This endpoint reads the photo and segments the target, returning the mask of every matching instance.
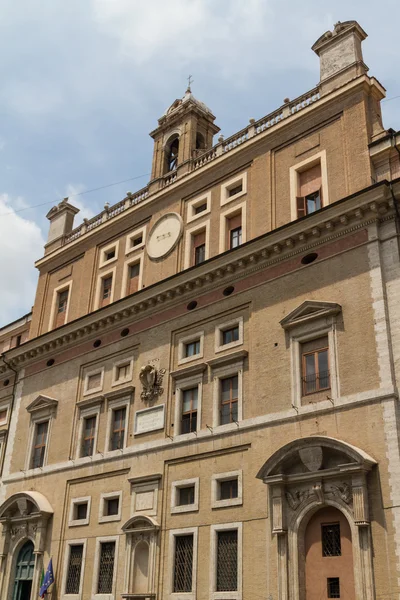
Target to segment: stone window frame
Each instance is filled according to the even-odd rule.
[[[85,568],[87,545],[87,538],[68,540],[65,543],[65,548],[63,569],[63,573],[61,589],[61,600],[82,600],[83,586]],[[65,592],[67,580],[67,576],[70,557],[70,547],[76,545],[83,545],[82,562],[80,578],[79,593],[77,594],[66,594]]]
[[[143,285],[143,276],[144,268],[143,270],[144,260],[144,252],[142,251],[126,260],[123,267],[122,285],[121,290],[121,298],[128,296],[127,289],[128,282],[129,272],[130,267],[136,264],[139,264],[138,292],[142,289]]]
[[[116,265],[114,267],[105,271],[101,271],[98,275],[96,284],[95,299],[94,306],[94,310],[101,308],[101,298],[100,298],[102,290],[102,286],[103,280],[107,279],[110,276],[112,276],[112,284],[111,291],[110,300],[109,304],[113,303],[115,294],[116,282]]]
[[[86,396],[101,392],[103,389],[104,384],[104,380],[105,366],[92,370],[85,373],[84,380],[84,385],[83,396]],[[88,385],[89,377],[101,373],[101,379],[100,384],[97,388],[88,389]]]
[[[148,476],[129,479],[131,486],[131,493],[132,497],[131,504],[131,508],[132,514],[135,514],[147,516],[156,516],[158,507],[158,499],[161,475],[155,475],[153,476]],[[145,493],[148,492],[153,492],[153,509],[138,509],[136,503],[136,494]]]
[[[171,485],[171,514],[177,514],[181,513],[194,512],[199,510],[199,477],[193,478],[173,481]],[[178,498],[179,490],[182,488],[193,486],[194,486],[194,504],[180,505],[178,503]]]
[[[197,331],[191,334],[183,336],[178,339],[178,365],[183,365],[201,358],[203,358],[204,348],[204,330],[200,331]],[[200,350],[199,354],[187,357],[185,355],[185,346],[190,343],[196,341],[199,340],[200,344]]]
[[[175,399],[174,422],[174,437],[180,437],[185,438],[182,436],[192,436],[196,433],[201,430],[202,401],[203,391],[203,381],[204,365],[200,364],[198,369],[195,368],[194,372],[190,373],[184,372],[183,373],[175,372],[172,375],[175,382]],[[197,386],[198,390],[196,432],[182,433],[180,431],[180,426],[181,418],[183,395],[183,391]],[[179,429],[179,433],[177,433],[177,429]]]
[[[51,406],[47,407],[44,407],[32,413],[31,414],[29,429],[29,434],[25,464],[25,471],[34,471],[35,469],[31,466],[34,448],[34,443],[37,426],[44,422],[48,422],[48,426],[45,451],[43,461],[43,465],[40,467],[36,467],[36,469],[43,469],[47,464],[52,428],[54,419],[55,407]]]
[[[90,460],[97,454],[99,454],[97,444],[98,444],[99,422],[100,420],[101,406],[103,399],[101,398],[94,403],[89,406],[85,406],[79,407],[79,418],[78,431],[76,451],[76,459],[83,460]],[[85,419],[89,418],[96,416],[96,425],[94,443],[94,453],[90,456],[81,456],[82,444],[83,440],[84,424]]]
[[[243,526],[242,522],[233,522],[231,523],[223,523],[211,525],[210,530],[210,577],[209,598],[212,600],[241,600],[242,596],[242,586],[243,550],[242,546],[243,540]],[[222,592],[216,590],[217,572],[217,533],[224,531],[231,531],[236,529],[237,533],[237,556],[238,560],[237,567],[237,591]]]
[[[227,355],[226,358],[222,364],[215,363],[214,361],[209,361],[212,371],[213,395],[213,428],[220,430],[233,429],[237,428],[237,423],[232,423],[221,425],[220,422],[220,410],[221,386],[220,381],[225,378],[236,375],[238,376],[238,423],[243,419],[243,373],[245,356],[231,356]]]
[[[96,537],[93,575],[92,584],[92,589],[91,600],[114,600],[116,597],[116,585],[118,561],[119,535],[115,536],[106,536]],[[100,555],[101,543],[115,542],[114,566],[113,573],[112,591],[111,594],[98,594],[97,590],[100,562]]]
[[[195,197],[187,202],[187,213],[186,222],[190,223],[207,215],[211,212],[211,190],[201,195]],[[205,203],[207,206],[205,210],[197,214],[195,213],[195,209],[199,206]]]
[[[233,319],[215,325],[215,350],[214,350],[216,354],[221,352],[227,350],[243,345],[244,341],[244,320],[242,315]],[[222,336],[223,332],[229,329],[234,327],[235,325],[239,325],[239,340],[231,342],[227,344],[222,344]]]
[[[4,427],[9,425],[10,415],[10,410],[12,399],[13,398],[4,398],[4,399],[0,401],[0,412],[4,410],[6,410],[6,416],[3,422],[0,421],[0,427]]]
[[[128,439],[129,429],[129,418],[131,399],[130,395],[125,394],[113,399],[108,399],[107,404],[107,414],[106,437],[106,452],[122,452],[119,449],[115,450],[111,450],[111,440],[113,417],[113,412],[121,408],[126,408],[125,424],[125,431],[123,448],[126,448]]]
[[[230,506],[237,506],[243,504],[243,470],[237,470],[223,473],[213,474],[211,480],[211,505],[212,509],[220,508]],[[238,497],[236,498],[222,500],[218,499],[218,489],[220,481],[226,481],[234,479],[235,477],[238,482]]]
[[[88,525],[90,521],[91,497],[92,496],[86,496],[84,497],[77,497],[71,499],[69,515],[68,526],[71,527],[84,525]],[[82,503],[87,503],[87,515],[85,519],[77,520],[79,519],[74,519],[75,506],[79,504],[84,504]]]
[[[242,202],[224,211],[220,215],[220,222],[219,245],[219,252],[222,253],[229,250],[226,243],[227,234],[228,226],[228,220],[240,212],[241,216],[242,238],[240,246],[244,244],[247,240],[247,202]]]
[[[188,527],[186,528],[174,529],[170,530],[169,537],[169,596],[173,599],[195,600],[197,587],[197,573],[198,551],[198,527]],[[177,537],[182,536],[189,535],[193,534],[193,551],[192,574],[192,592],[173,592],[174,581],[175,559],[175,541]]]
[[[302,400],[302,365],[301,344],[321,337],[328,336],[328,354],[330,377],[330,388],[322,390],[333,402],[340,397],[340,382],[338,360],[336,317],[341,311],[341,305],[325,302],[316,302],[306,301],[281,321],[281,325],[287,332],[289,344],[290,356],[291,400],[291,405],[298,410],[303,407]],[[302,307],[305,307],[315,305],[315,312],[310,312],[301,316]],[[327,398],[315,400],[323,403]]]
[[[119,248],[119,240],[110,243],[100,248],[100,252],[99,269],[109,265],[118,260]],[[106,255],[111,249],[115,249],[115,256],[112,258],[107,260]]]
[[[299,179],[299,174],[304,171],[318,164],[321,164],[321,182],[323,203],[322,206],[329,205],[328,175],[327,170],[327,165],[326,150],[323,150],[290,167],[290,201],[291,221],[294,221],[298,219],[297,214],[297,202]]]
[[[140,249],[143,250],[144,246],[145,246],[146,240],[147,226],[145,225],[135,229],[130,233],[126,236],[125,251],[125,255],[131,254],[131,253],[135,252]],[[131,245],[132,240],[138,238],[142,234],[142,242],[135,246]]]
[[[220,202],[221,206],[225,205],[233,201],[242,196],[247,194],[247,171],[233,177],[221,185],[220,192]],[[240,184],[242,182],[242,190],[233,196],[229,196],[229,190],[235,187]]]
[[[113,387],[128,383],[132,381],[133,374],[134,356],[130,356],[123,359],[118,360],[117,362],[113,363],[112,374],[112,380],[111,387]],[[117,379],[118,370],[121,366],[128,365],[129,363],[129,373],[127,377],[122,379]]]
[[[205,230],[205,260],[204,262],[208,260],[210,256],[210,218],[198,223],[187,229],[185,234],[184,255],[184,270],[196,265],[192,265],[192,240],[193,236]]]
[[[101,493],[100,495],[99,506],[98,522],[103,523],[119,521],[121,520],[122,506],[122,490],[117,490],[117,491]],[[106,501],[118,498],[119,502],[118,507],[118,513],[115,515],[108,515],[104,514],[105,507],[106,505]]]
[[[67,290],[68,290],[68,296],[67,307],[65,313],[65,319],[64,324],[68,323],[68,319],[71,302],[71,298],[73,281],[72,279],[68,281],[61,284],[54,289],[52,299],[50,311],[50,316],[48,326],[48,331],[52,331],[55,327],[55,322],[57,302],[59,294]]]

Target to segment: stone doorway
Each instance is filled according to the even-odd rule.
[[[15,568],[14,587],[12,599],[14,600],[30,600],[31,598],[32,584],[35,564],[34,545],[31,541],[27,541],[22,547],[19,552]]]

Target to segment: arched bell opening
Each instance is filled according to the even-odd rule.
[[[167,143],[165,147],[165,173],[167,173],[176,170],[178,165],[179,147],[179,135],[176,134],[170,138]]]

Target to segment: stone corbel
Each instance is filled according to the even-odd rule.
[[[366,472],[360,472],[358,473],[354,473],[352,477],[352,485],[353,507],[355,524],[359,526],[365,526],[369,525],[369,510],[366,477]]]

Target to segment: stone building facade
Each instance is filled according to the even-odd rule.
[[[400,361],[400,260],[398,240],[400,188],[400,135],[383,127],[379,105],[386,91],[363,62],[361,46],[366,34],[356,21],[348,21],[323,34],[313,47],[320,60],[319,86],[229,137],[212,140],[219,131],[212,111],[188,91],[168,108],[153,132],[154,150],[151,183],[74,229],[75,209],[67,199],[49,211],[50,230],[43,258],[38,259],[39,280],[32,315],[0,331],[3,350],[0,372],[1,497],[0,502],[0,597],[9,600],[37,599],[41,572],[52,556],[56,580],[48,596],[53,600],[242,600],[398,599],[400,590],[400,470],[398,392]],[[23,330],[30,339],[10,340]]]

